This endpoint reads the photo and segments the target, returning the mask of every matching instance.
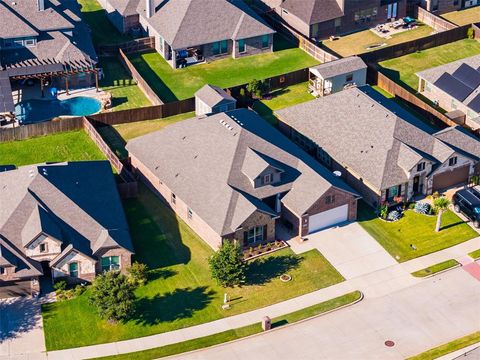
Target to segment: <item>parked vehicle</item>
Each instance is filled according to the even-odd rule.
[[[454,195],[452,201],[456,213],[462,212],[473,224],[475,228],[480,228],[480,193],[477,189],[471,188],[467,188],[457,191]]]

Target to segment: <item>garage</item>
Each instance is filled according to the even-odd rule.
[[[316,214],[309,217],[309,228],[308,232],[309,234],[328,227],[344,222],[348,220],[348,203],[339,207]]]
[[[462,183],[468,181],[469,173],[469,164],[464,166],[460,167],[453,170],[440,173],[433,176],[433,192],[440,190],[448,188]]]
[[[24,296],[28,296],[31,295],[31,280],[25,280],[23,281],[8,281],[6,282],[0,281],[0,299],[5,298]]]

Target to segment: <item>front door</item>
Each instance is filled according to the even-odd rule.
[[[419,176],[415,176],[413,180],[413,190],[414,194],[417,194],[419,192],[419,188],[420,178]]]

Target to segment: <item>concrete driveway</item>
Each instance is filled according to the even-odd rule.
[[[289,242],[294,252],[299,253],[317,248],[342,275],[347,279],[351,279],[389,267],[397,264],[394,258],[391,257],[375,239],[370,236],[357,222],[352,223],[348,223],[342,226],[326,229],[310,235],[308,235],[308,240],[300,244],[293,240]]]
[[[0,299],[0,359],[12,357],[19,358],[27,358],[29,354],[34,354],[38,356],[38,353],[45,352],[45,345],[40,304],[38,300],[27,298],[10,298],[8,299]]]

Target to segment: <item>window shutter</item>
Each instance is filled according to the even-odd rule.
[[[248,243],[248,231],[244,231],[244,235],[243,244],[245,247]]]
[[[264,225],[263,230],[263,241],[266,241],[267,239],[267,225]]]
[[[402,194],[402,187],[401,183],[398,187],[398,196],[401,196]]]

